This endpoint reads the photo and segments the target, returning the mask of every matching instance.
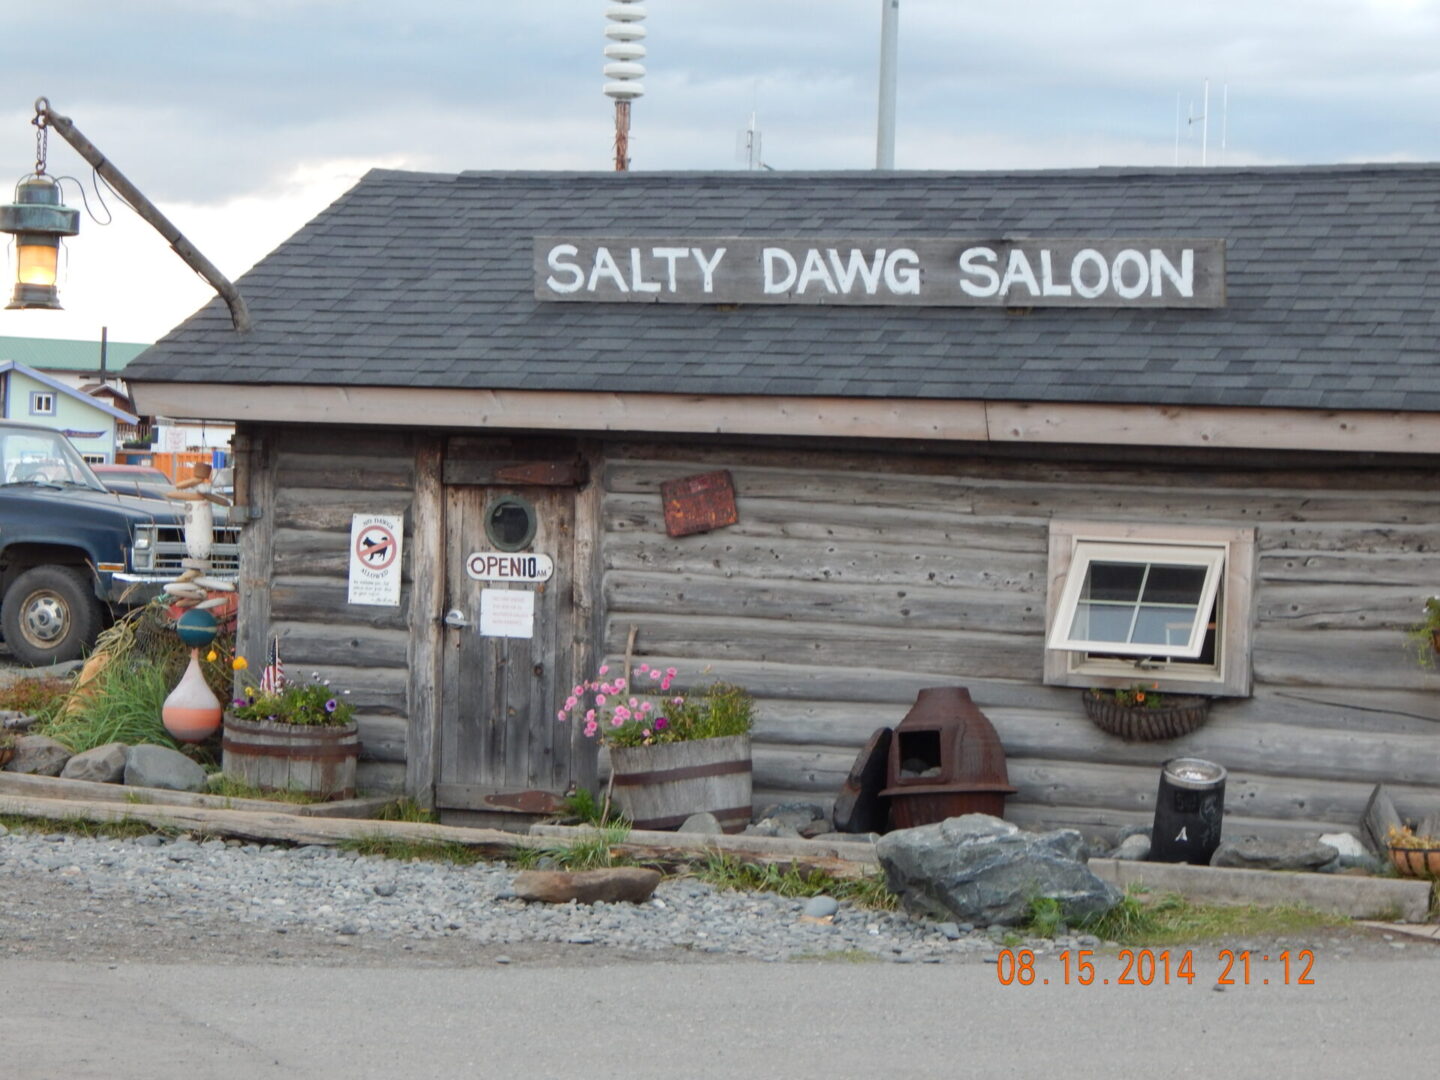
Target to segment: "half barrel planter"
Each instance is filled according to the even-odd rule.
[[[676,829],[690,816],[704,811],[714,815],[726,833],[740,832],[751,822],[752,780],[750,737],[743,735],[632,747],[612,747],[610,754],[615,803],[637,829],[664,830]]]
[[[301,793],[317,799],[345,799],[355,797],[356,769],[360,747],[357,724],[340,726],[298,725],[258,721],[244,721],[226,715],[222,743],[222,769],[225,774],[238,778],[265,791]]]

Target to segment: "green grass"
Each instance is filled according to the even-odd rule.
[[[691,874],[720,888],[744,891],[766,891],[789,897],[831,896],[838,900],[848,900],[862,907],[880,910],[894,910],[898,905],[898,898],[889,891],[880,875],[874,874],[855,879],[841,879],[820,870],[803,872],[792,866],[783,868],[774,864],[762,866],[745,862],[738,858],[716,853],[691,869]]]
[[[61,833],[92,838],[128,839],[155,833],[166,835],[178,835],[179,829],[157,827],[144,822],[125,819],[114,822],[96,822],[76,816],[57,820],[27,817],[18,815],[0,815],[0,824],[12,831],[22,831],[44,833]]]
[[[377,820],[432,824],[438,823],[438,816],[434,811],[425,809],[409,797],[403,797],[383,806],[377,816]]]
[[[210,775],[207,782],[207,794],[234,799],[248,799],[274,801],[289,804],[306,805],[324,801],[303,791],[268,791],[249,783],[240,778],[221,773]]]
[[[455,842],[407,840],[377,835],[370,835],[342,841],[337,845],[340,850],[353,852],[362,855],[377,856],[404,861],[447,862],[462,866],[470,866],[483,861],[483,856],[476,850]]]
[[[162,666],[141,661],[115,661],[108,665],[86,690],[72,700],[72,705],[36,727],[36,731],[59,741],[75,754],[114,742],[130,745],[152,743],[179,749],[164,728],[161,718],[162,705],[172,688]]]
[[[1077,922],[1071,929],[1125,945],[1168,945],[1231,937],[1280,936],[1345,926],[1351,921],[1346,917],[1319,912],[1296,905],[1209,905],[1196,903],[1174,894],[1152,895],[1132,887],[1115,907],[1098,918]],[[1032,918],[1024,929],[1030,936],[1053,937],[1060,922],[1058,903],[1041,899],[1032,902]]]

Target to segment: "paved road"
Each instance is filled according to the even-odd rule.
[[[1208,950],[1197,950],[1195,984],[1141,987],[1059,985],[1057,960],[1041,962],[1052,985],[1000,986],[993,965],[915,966],[842,963],[785,964],[663,964],[509,965],[464,969],[70,963],[16,959],[0,961],[4,992],[3,1075],[10,1080],[233,1080],[259,1078],[638,1078],[1033,1077],[1307,1077],[1434,1075],[1437,1049],[1434,1018],[1440,1015],[1440,948],[1392,961],[1319,956],[1312,986],[1239,986],[1217,993]]]

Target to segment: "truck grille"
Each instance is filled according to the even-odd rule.
[[[142,531],[151,535],[150,550],[135,550],[134,555],[134,570],[159,574],[179,574],[182,570],[181,560],[187,556],[182,526],[159,524],[142,526]],[[240,525],[217,525],[214,530],[214,544],[210,558],[212,575],[222,577],[233,577],[239,574],[239,537],[241,529]]]

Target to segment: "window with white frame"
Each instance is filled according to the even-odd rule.
[[[55,409],[55,398],[53,392],[43,391],[36,391],[30,393],[30,415],[54,415]]]
[[[1046,683],[1079,686],[1124,686],[1143,681],[1161,689],[1241,696],[1250,692],[1254,529],[1054,521],[1051,525],[1045,675]]]

